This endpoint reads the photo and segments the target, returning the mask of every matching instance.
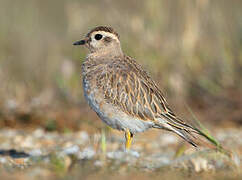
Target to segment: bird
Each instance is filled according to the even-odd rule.
[[[125,135],[125,149],[129,150],[131,145],[132,140],[135,134],[154,128],[167,130],[176,134],[195,147],[197,147],[194,134],[204,135],[199,129],[186,122],[174,114],[166,100],[162,92],[150,76],[135,59],[127,55],[122,51],[119,34],[111,27],[105,26],[97,26],[89,31],[84,38],[73,43],[74,46],[78,45],[85,46],[89,51],[82,64],[82,78],[84,94],[86,100],[91,108],[95,111],[102,121],[112,128],[123,131]]]

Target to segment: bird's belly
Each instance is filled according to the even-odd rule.
[[[85,84],[84,86],[84,91],[85,97],[88,103],[92,109],[96,112],[103,122],[104,122],[112,128],[124,131],[128,129],[131,133],[143,132],[144,131],[154,126],[154,123],[150,121],[144,121],[138,118],[136,118],[124,112],[116,106],[110,103],[107,103],[104,98],[102,94],[99,93],[97,89],[92,89],[92,90],[85,88]]]

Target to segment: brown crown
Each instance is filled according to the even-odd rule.
[[[89,32],[86,36],[86,37],[90,37],[91,34],[96,31],[102,31],[111,33],[117,36],[118,40],[119,38],[119,34],[111,27],[101,26],[97,26],[99,27],[96,27]]]

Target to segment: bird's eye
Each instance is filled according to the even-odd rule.
[[[94,38],[97,40],[103,39],[101,38],[104,37],[100,34],[96,34]]]

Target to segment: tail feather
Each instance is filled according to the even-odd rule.
[[[201,144],[201,142],[205,143],[201,139],[194,135],[197,134],[204,137],[208,140],[210,141],[209,137],[197,128],[194,127],[175,117],[167,117],[165,118],[160,119],[159,117],[158,122],[155,126],[155,128],[159,128],[168,130],[173,132],[178,135],[186,141],[195,147],[199,147],[197,146]]]
[[[194,142],[195,136],[193,136],[190,132],[183,129],[178,129],[172,128],[171,131],[175,133],[185,140],[186,141],[195,147],[199,146],[195,143],[195,140]]]

